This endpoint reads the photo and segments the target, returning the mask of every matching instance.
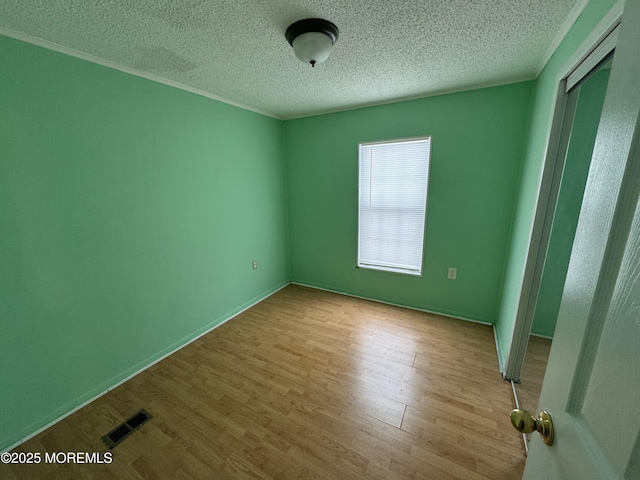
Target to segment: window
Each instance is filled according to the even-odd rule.
[[[430,158],[431,137],[359,144],[359,194],[358,267],[416,275],[421,275],[426,215],[426,206]]]

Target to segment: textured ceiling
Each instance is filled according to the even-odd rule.
[[[281,118],[291,118],[414,97],[534,78],[538,74],[555,43],[572,23],[585,4],[585,0],[357,0],[349,1],[297,0],[0,0],[0,33],[25,38],[23,34],[103,59],[107,63],[196,89],[215,97]],[[287,26],[298,19],[320,16],[335,23],[340,30],[340,37],[327,61],[313,69],[298,60],[283,35]]]

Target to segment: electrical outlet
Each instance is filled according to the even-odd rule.
[[[252,269],[255,270],[258,268],[257,260],[253,260],[252,263]]]
[[[448,270],[448,274],[447,278],[452,280],[456,280],[457,276],[457,268],[451,267],[449,267]]]

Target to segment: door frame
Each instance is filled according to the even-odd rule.
[[[615,47],[615,37],[602,43],[620,23],[625,0],[618,0],[562,67],[555,81],[556,88],[552,101],[554,106],[549,124],[543,165],[538,186],[535,212],[531,226],[525,266],[522,277],[520,293],[513,331],[504,367],[503,378],[519,383],[521,369],[523,364],[532,325],[554,216],[565,157],[567,138],[562,138],[563,126],[568,109],[567,80],[600,45],[604,45],[602,52],[606,57]],[[590,68],[581,74],[586,75]]]

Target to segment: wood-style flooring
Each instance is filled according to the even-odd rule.
[[[431,479],[494,480],[521,479],[524,463],[520,437],[510,424],[511,387],[500,375],[491,327],[291,285],[204,336],[16,448],[15,452],[107,452],[100,438],[143,407],[154,417],[112,450],[113,460],[110,464],[76,464],[0,465],[0,479],[68,478],[97,479]]]
[[[533,414],[538,411],[538,402],[541,391],[547,363],[551,347],[552,340],[530,335],[524,361],[521,370],[520,379],[520,383],[516,385],[516,390],[521,407]]]

